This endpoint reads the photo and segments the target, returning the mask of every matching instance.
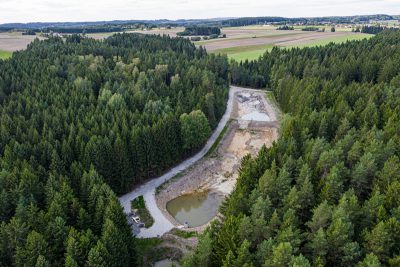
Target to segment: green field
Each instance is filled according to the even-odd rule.
[[[226,48],[214,51],[217,53],[225,54],[229,57],[227,58],[233,59],[239,61],[250,60],[254,60],[256,59],[268,50],[269,51],[275,46],[271,44],[267,44],[265,45],[241,46],[238,47]]]
[[[338,36],[330,38],[314,40],[306,43],[296,44],[285,46],[283,47],[287,48],[291,48],[295,47],[300,48],[306,47],[321,46],[326,45],[332,42],[335,43],[343,43],[347,41],[353,41],[357,40],[368,39],[374,36],[375,35],[369,34],[359,34],[355,35],[343,36]]]
[[[11,57],[12,56],[12,52],[0,50],[0,59],[6,59]]]
[[[368,34],[356,34],[358,35],[338,36],[323,39],[319,39],[311,40],[308,42],[295,44],[285,45],[281,45],[267,44],[263,45],[241,46],[221,49],[213,51],[216,53],[226,54],[230,58],[238,61],[251,60],[255,60],[267,51],[269,51],[275,46],[286,48],[300,48],[326,45],[332,42],[335,43],[342,43],[348,41],[361,40],[366,38],[370,38],[374,35]]]

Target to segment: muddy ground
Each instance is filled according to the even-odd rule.
[[[263,145],[270,146],[278,137],[278,131],[279,125],[277,121],[278,113],[278,109],[269,101],[264,97],[265,92],[250,90],[245,90],[236,93],[231,119],[228,130],[215,151],[209,156],[202,159],[193,166],[174,179],[161,186],[156,197],[156,201],[159,208],[168,219],[176,226],[180,225],[169,213],[166,208],[166,204],[171,200],[183,194],[188,194],[198,191],[206,191],[208,190],[216,192],[223,197],[227,196],[234,188],[238,174],[241,160],[246,154],[256,155]],[[202,231],[207,225],[186,229],[190,231]]]

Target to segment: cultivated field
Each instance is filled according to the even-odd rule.
[[[351,32],[351,28],[346,26],[336,27],[336,32],[330,32],[330,28],[326,27],[326,32],[313,32],[301,31],[301,26],[296,26],[294,31],[278,31],[275,26],[247,26],[243,27],[232,27],[222,28],[222,33],[226,34],[226,38],[206,40],[195,42],[197,46],[202,46],[206,48],[208,52],[225,54],[229,57],[238,61],[256,59],[266,51],[271,50],[274,46],[290,48],[323,45],[333,42],[337,43],[344,42],[348,40],[358,40],[371,37],[373,35]],[[11,52],[23,49],[36,38],[42,38],[42,37],[23,35],[17,31],[10,33],[0,33],[0,59],[4,59],[11,56]],[[168,35],[172,37],[176,37],[178,32],[184,31],[184,27],[170,28],[157,28],[149,30],[139,30],[127,31],[131,33],[136,33],[162,35]],[[97,39],[104,39],[116,33],[104,33],[88,34],[88,36]]]
[[[178,27],[169,29],[165,28],[156,28],[149,30],[137,30],[127,31],[130,33],[137,33],[148,34],[165,35],[163,34],[168,35],[172,37],[176,37],[178,32],[180,32],[184,31],[184,27]]]
[[[16,51],[26,49],[27,45],[33,41],[36,38],[42,39],[42,37],[35,36],[31,35],[22,35],[22,33],[18,32],[3,32],[5,33],[0,33],[0,50],[3,51],[13,52]]]
[[[293,40],[277,41],[269,44],[263,45],[252,45],[238,46],[227,48],[218,49],[211,52],[226,54],[230,58],[234,59],[238,61],[245,60],[252,60],[256,59],[264,53],[271,50],[275,46],[283,48],[292,48],[297,47],[299,48],[317,46],[322,45],[326,45],[332,42],[335,43],[342,43],[348,41],[356,40],[360,40],[371,37],[374,35],[358,33],[352,33],[350,32],[346,34],[334,34],[320,35],[316,33],[311,33],[311,35],[304,38],[293,38]]]
[[[195,44],[204,46],[209,52],[227,54],[229,58],[232,58],[239,61],[247,59],[251,60],[256,59],[266,51],[271,49],[275,46],[291,48],[292,47],[301,47],[321,45],[325,45],[331,42],[339,43],[349,40],[358,40],[371,37],[373,35],[359,33],[355,33],[350,31],[324,32],[310,32],[298,30],[288,31],[280,31],[269,28],[241,27],[243,28],[231,28],[223,29],[223,33],[227,33],[228,38],[224,39],[215,39],[207,41],[200,41]]]
[[[256,59],[266,51],[271,49],[275,46],[288,48],[325,45],[331,42],[338,43],[344,42],[348,40],[358,40],[371,37],[373,35],[351,32],[351,26],[342,25],[335,27],[337,32],[330,32],[330,27],[325,27],[325,32],[316,32],[300,31],[306,26],[296,26],[294,31],[288,31],[276,30],[275,26],[268,25],[266,26],[256,26],[234,27],[222,28],[222,33],[226,34],[226,38],[206,40],[195,42],[196,45],[205,47],[208,52],[226,54],[230,58],[240,61],[246,59],[251,60]],[[131,31],[146,34],[154,34],[161,35],[165,34],[173,37],[177,36],[176,33],[185,30],[181,27],[169,29],[164,28],[148,30],[141,30]]]

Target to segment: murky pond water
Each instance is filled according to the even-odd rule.
[[[176,262],[172,261],[168,259],[165,259],[154,263],[153,267],[170,267],[174,266],[179,267],[179,264]]]
[[[210,221],[217,214],[219,206],[222,200],[218,194],[214,192],[202,192],[200,193],[196,193],[185,195],[180,196],[168,202],[166,207],[168,211],[179,223],[183,224],[188,223],[189,227],[195,227],[203,225]]]

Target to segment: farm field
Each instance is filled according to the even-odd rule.
[[[332,42],[335,43],[340,43],[353,40],[359,40],[372,37],[374,35],[348,32],[334,32],[336,33],[327,32],[323,33],[319,32],[306,32],[306,33],[295,35],[296,34],[281,36],[276,36],[247,39],[237,39],[218,43],[216,46],[215,43],[205,43],[203,44],[209,52],[226,54],[230,58],[234,59],[238,61],[245,60],[252,60],[256,59],[266,51],[271,49],[275,46],[287,48],[300,47],[298,48],[322,45],[326,45]],[[223,48],[215,49],[219,46]],[[289,32],[295,32],[294,30]]]
[[[229,58],[234,59],[238,61],[246,60],[251,60],[256,59],[261,55],[267,51],[269,51],[275,46],[271,44],[270,44],[265,45],[243,46],[227,48],[216,50],[217,53],[226,54]]]
[[[0,33],[0,51],[12,52],[25,49],[29,43],[30,43],[36,38],[43,39],[45,38],[37,36],[29,35],[24,35],[23,36],[21,32],[3,32],[5,33]]]
[[[137,30],[125,31],[128,33],[137,33],[145,34],[164,35],[168,35],[171,37],[176,37],[178,32],[180,32],[184,31],[184,27],[177,27],[175,28],[170,28],[172,29],[164,28],[156,28],[149,30]]]
[[[349,40],[358,40],[372,36],[372,35],[351,32],[346,28],[336,27],[337,31],[333,33],[326,30],[326,32],[311,32],[301,31],[301,26],[296,26],[294,31],[282,31],[276,30],[276,27],[271,25],[261,26],[255,26],[231,27],[222,28],[222,33],[226,34],[226,38],[206,40],[195,42],[197,46],[202,46],[206,48],[208,52],[226,54],[230,58],[239,61],[248,59],[252,60],[256,59],[266,51],[271,49],[275,46],[291,48],[294,47],[305,47],[310,46],[325,45],[331,42],[339,43]],[[11,52],[24,49],[36,38],[43,38],[43,37],[23,35],[19,32],[14,32],[10,33],[0,33],[0,58],[4,59],[11,56]],[[160,35],[168,35],[172,37],[176,37],[178,32],[184,31],[183,27],[170,28],[172,29],[162,28],[157,28],[149,30],[138,30],[126,31],[130,33],[136,33]],[[88,34],[89,37],[96,39],[104,39],[116,33],[114,31],[110,33],[100,33]]]

